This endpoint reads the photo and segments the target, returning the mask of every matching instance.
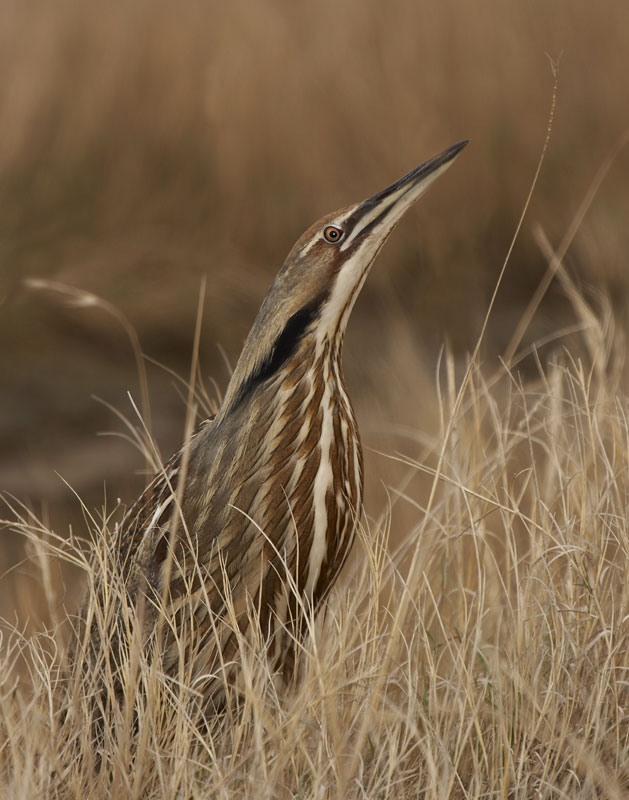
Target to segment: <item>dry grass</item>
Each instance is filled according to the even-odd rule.
[[[68,623],[61,588],[54,576],[60,558],[81,571],[88,582],[88,608],[107,654],[113,613],[133,614],[107,548],[112,517],[99,520],[85,510],[94,539],[87,551],[77,538],[57,537],[19,506],[13,527],[26,537],[33,568],[38,570],[52,624],[48,633],[30,636],[5,624],[0,704],[0,774],[2,797],[104,798],[108,797],[481,798],[624,798],[629,790],[629,523],[629,405],[621,390],[626,340],[602,305],[597,309],[575,290],[561,264],[555,264],[580,318],[583,358],[563,351],[527,383],[506,368],[489,377],[471,363],[461,404],[456,404],[460,378],[453,358],[444,355],[435,385],[440,419],[420,461],[399,456],[411,476],[428,473],[433,488],[428,500],[399,486],[381,518],[366,520],[352,566],[332,598],[325,615],[311,621],[310,634],[301,652],[301,679],[290,689],[269,671],[263,642],[242,639],[230,711],[201,728],[194,686],[187,679],[190,664],[183,661],[177,681],[161,674],[159,656],[133,642],[122,672],[123,700],[106,719],[103,740],[96,746],[90,720],[94,704],[113,700],[114,682],[106,659],[67,658]],[[94,591],[101,575],[107,574],[104,595]],[[399,528],[398,508],[406,506],[404,530]]]

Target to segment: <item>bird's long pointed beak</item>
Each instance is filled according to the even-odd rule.
[[[340,249],[344,250],[356,245],[371,233],[384,240],[396,223],[408,209],[449,166],[470,140],[466,139],[457,143],[420,165],[391,185],[359,204],[345,221],[348,234]]]

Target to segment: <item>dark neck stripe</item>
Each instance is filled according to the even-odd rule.
[[[290,317],[275,341],[270,351],[253,372],[246,377],[239,389],[232,405],[232,411],[236,408],[262,384],[275,376],[295,353],[306,331],[319,316],[324,299],[323,294],[305,305]]]

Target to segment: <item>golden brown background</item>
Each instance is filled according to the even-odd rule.
[[[430,426],[435,358],[446,339],[461,358],[473,348],[486,307],[528,191],[544,141],[553,87],[550,57],[560,61],[558,99],[550,146],[531,207],[499,295],[484,355],[489,363],[502,352],[546,265],[530,235],[532,222],[540,221],[555,244],[564,233],[600,164],[629,125],[629,4],[616,0],[502,0],[384,3],[375,0],[175,3],[156,0],[5,2],[0,9],[0,489],[12,493],[46,515],[59,531],[81,524],[81,508],[64,481],[91,507],[120,498],[129,502],[142,484],[142,459],[124,439],[95,434],[125,430],[104,402],[129,414],[128,390],[138,398],[137,373],[128,340],[117,321],[97,307],[75,308],[23,285],[28,276],[56,280],[94,293],[116,306],[136,328],[145,354],[183,375],[188,374],[200,281],[207,276],[201,352],[202,375],[224,390],[232,364],[270,282],[293,242],[315,218],[377,191],[428,157],[465,136],[473,139],[467,151],[391,237],[362,293],[348,331],[345,366],[367,448],[390,451],[416,449]],[[629,156],[623,151],[604,183],[569,253],[568,266],[580,282],[609,290],[622,314],[628,281]],[[186,406],[166,371],[149,364],[154,433],[165,457],[179,446]],[[552,287],[527,336],[530,341],[570,323],[560,292]],[[384,457],[370,453],[368,511],[380,508],[393,468]],[[0,529],[0,566],[10,567],[20,552],[16,533]]]

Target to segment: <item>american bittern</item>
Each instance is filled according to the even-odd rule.
[[[343,379],[341,360],[343,338],[350,313],[375,257],[400,218],[435,179],[445,171],[467,142],[462,140],[369,199],[326,216],[309,228],[293,247],[263,303],[247,339],[217,415],[202,426],[183,450],[172,458],[128,512],[120,528],[120,557],[127,583],[136,593],[165,602],[173,615],[162,641],[163,666],[172,671],[187,654],[199,661],[192,674],[207,675],[216,669],[217,656],[230,661],[236,647],[233,619],[241,630],[248,628],[253,611],[278,663],[290,669],[292,648],[281,631],[290,630],[302,607],[317,609],[330,590],[350,550],[362,509],[363,469],[359,431]],[[180,625],[194,635],[194,645],[183,647],[173,632]],[[210,680],[205,693],[208,700],[222,694],[216,680]],[[145,611],[145,625],[154,626],[156,617]],[[232,625],[226,623],[228,603]]]

